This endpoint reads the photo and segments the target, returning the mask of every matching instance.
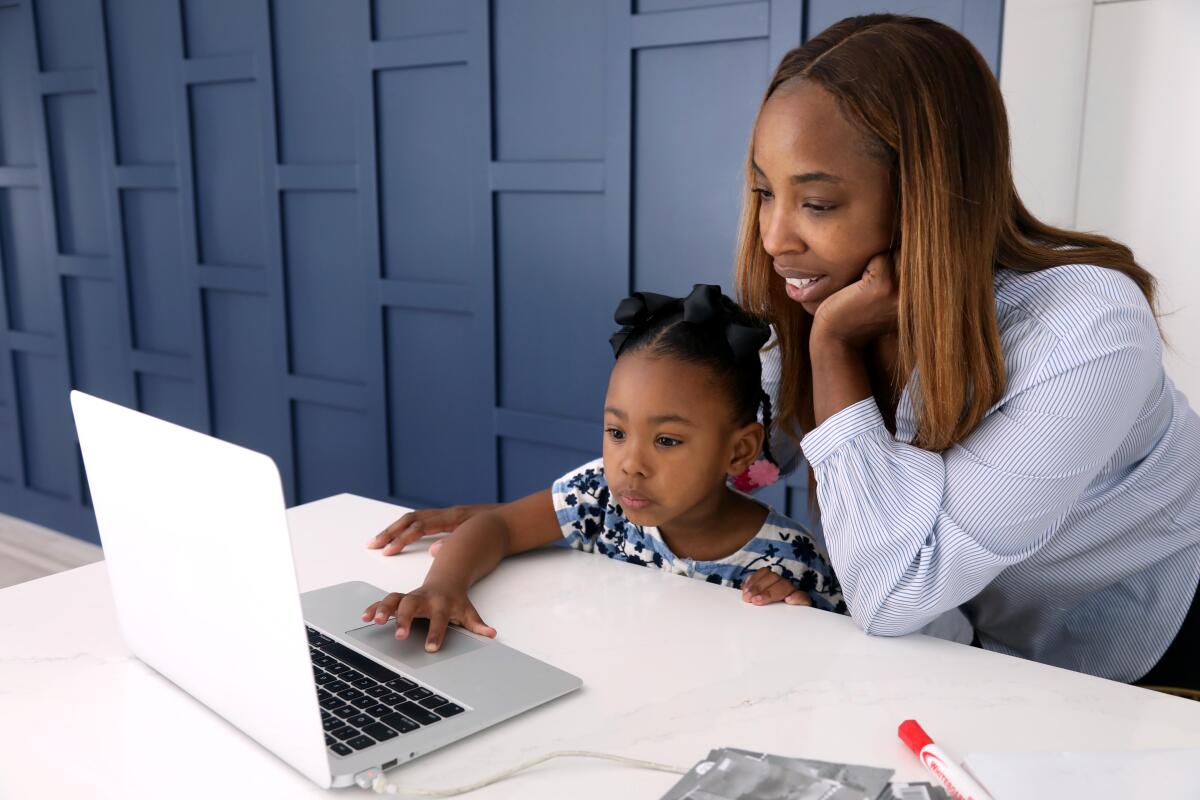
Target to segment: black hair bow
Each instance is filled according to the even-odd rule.
[[[770,332],[766,324],[746,325],[736,319],[736,303],[723,294],[718,285],[697,284],[685,299],[647,292],[638,292],[622,300],[614,313],[614,320],[622,326],[609,340],[615,356],[619,356],[628,337],[637,329],[645,326],[660,314],[682,312],[683,321],[696,325],[723,324],[726,339],[737,361],[750,356],[757,358],[759,351],[769,338]]]

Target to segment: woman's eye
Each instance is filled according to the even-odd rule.
[[[683,443],[679,440],[671,437],[661,436],[656,439],[656,442],[663,447],[674,447]]]
[[[824,205],[813,203],[805,203],[804,207],[809,209],[818,215],[833,210],[837,206],[831,205]]]
[[[624,432],[616,428],[610,427],[605,429],[606,434],[615,441],[621,441],[624,437]]]
[[[759,195],[761,200],[765,201],[769,200],[773,198],[773,194],[768,190],[764,188],[758,187],[752,188],[752,192]]]

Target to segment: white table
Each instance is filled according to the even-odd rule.
[[[896,768],[896,779],[928,779],[895,735],[899,721],[916,717],[943,747],[961,758],[972,751],[1151,749],[1200,746],[1200,704],[927,637],[870,638],[846,618],[804,607],[750,607],[731,589],[557,548],[507,560],[472,593],[483,616],[506,643],[583,677],[584,689],[389,773],[413,788],[440,788],[473,781],[552,749],[595,749],[689,767],[717,745]],[[131,656],[120,640],[103,562],[0,590],[0,798],[87,797],[317,797],[324,792]],[[400,591],[418,585],[431,561],[422,544],[393,559],[365,549],[366,540],[405,509],[349,495],[339,495],[289,511],[301,588],[306,590],[353,579]],[[658,798],[677,778],[600,762],[558,759],[471,796],[481,798]]]

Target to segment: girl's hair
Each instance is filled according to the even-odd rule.
[[[768,87],[763,104],[786,82],[809,81],[832,94],[846,119],[863,134],[869,152],[888,165],[895,196],[894,266],[899,287],[899,375],[918,377],[914,401],[917,423],[915,445],[941,452],[970,433],[1002,394],[1006,374],[994,306],[993,269],[998,266],[1027,273],[1061,265],[1084,263],[1111,268],[1131,278],[1155,308],[1155,281],[1126,247],[1103,236],[1060,229],[1038,221],[1021,203],[1012,180],[1007,118],[998,84],[979,52],[957,31],[928,19],[882,14],[847,18],[783,57]],[[753,144],[751,140],[736,267],[740,300],[751,311],[765,316],[778,330],[783,374],[777,412],[781,428],[794,437],[815,427],[808,340],[813,317],[788,298],[763,247],[758,224],[760,199],[753,189]]]
[[[732,411],[736,424],[745,425],[757,420],[760,407],[765,434],[763,456],[775,464],[769,445],[772,421],[771,400],[762,387],[760,350],[770,337],[770,328],[765,321],[748,313],[722,292],[719,286],[697,284],[687,298],[678,298],[650,293],[637,293],[621,301],[613,318],[623,326],[610,339],[616,358],[640,351],[704,366],[724,388],[732,402]]]

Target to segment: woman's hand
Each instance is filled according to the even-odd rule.
[[[383,556],[390,556],[399,553],[408,545],[425,536],[438,533],[451,532],[468,519],[482,511],[496,508],[498,504],[478,504],[474,505],[457,505],[445,508],[424,509],[408,512],[370,540],[367,546],[371,549],[383,548]]]
[[[440,649],[448,624],[457,624],[475,633],[491,638],[496,636],[495,629],[485,624],[469,599],[466,590],[453,586],[427,582],[411,593],[390,593],[382,600],[367,607],[362,616],[363,621],[372,621],[379,625],[386,624],[390,617],[394,616],[396,621],[396,638],[402,640],[407,639],[413,618],[429,619],[429,627],[425,645],[426,652],[435,652]]]
[[[788,580],[765,567],[758,570],[742,584],[742,600],[759,606],[782,601],[790,605],[812,606],[812,601],[807,592],[798,589]]]
[[[828,297],[817,308],[810,337],[812,343],[831,340],[859,349],[881,336],[897,331],[898,307],[898,286],[895,276],[891,252],[884,252],[875,256],[869,261],[862,278]]]

